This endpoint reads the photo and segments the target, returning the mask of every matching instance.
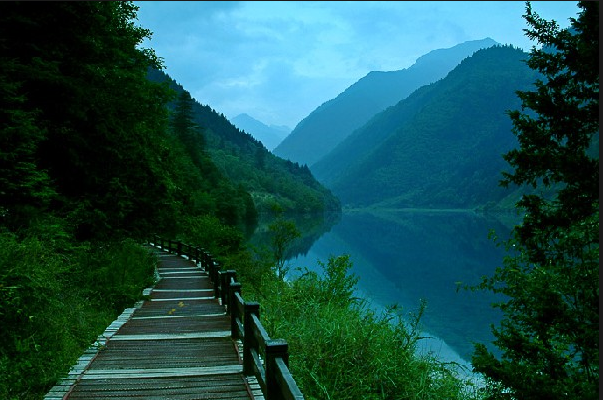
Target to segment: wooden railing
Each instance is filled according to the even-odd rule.
[[[209,275],[214,287],[215,296],[220,299],[231,319],[231,337],[235,340],[240,340],[243,344],[243,373],[247,376],[255,376],[266,400],[304,400],[303,396],[288,368],[288,343],[283,339],[271,339],[260,321],[260,305],[256,302],[246,302],[241,295],[241,284],[236,279],[236,270],[223,270],[210,254],[201,248],[182,243],[178,241],[167,240],[155,235],[150,244],[171,253],[186,257],[202,267]]]

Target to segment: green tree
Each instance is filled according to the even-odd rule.
[[[193,119],[194,114],[193,109],[193,100],[188,91],[183,91],[178,95],[171,120],[171,127],[173,132],[184,145],[193,162],[197,167],[201,168],[203,164],[202,157],[205,145],[205,143],[201,128]]]
[[[137,8],[132,2],[95,2],[3,2],[0,6],[0,39],[4,64],[1,68],[2,104],[9,103],[10,130],[22,126],[20,142],[3,143],[1,153],[19,154],[19,167],[28,167],[17,178],[26,183],[30,194],[39,199],[49,194],[40,186],[46,173],[58,194],[52,203],[53,211],[71,215],[73,224],[83,237],[108,235],[117,232],[145,231],[148,227],[140,224],[153,216],[154,204],[165,194],[163,170],[157,167],[160,139],[166,130],[168,92],[166,87],[152,83],[146,78],[149,67],[160,68],[161,63],[152,50],[138,47],[151,32],[134,24]],[[10,139],[11,131],[5,128],[1,134]]]
[[[280,280],[284,279],[289,269],[286,264],[287,256],[287,252],[295,239],[299,238],[301,234],[296,225],[292,220],[288,220],[283,217],[283,210],[277,204],[273,204],[272,210],[275,215],[275,218],[273,222],[269,224],[268,229],[271,234],[271,240],[270,238],[273,259],[274,261],[274,268],[276,275]]]
[[[525,212],[522,223],[516,227],[510,240],[506,242],[508,255],[492,277],[484,279],[479,287],[504,294],[504,300],[497,305],[504,313],[499,327],[493,329],[495,345],[503,351],[499,360],[481,344],[476,345],[473,361],[475,370],[484,374],[489,382],[489,398],[536,399],[598,399],[599,371],[599,166],[598,153],[599,103],[598,2],[578,2],[579,12],[577,18],[570,18],[571,28],[561,30],[555,21],[547,21],[534,12],[528,1],[524,17],[529,25],[525,35],[543,46],[539,49],[533,46],[527,64],[544,75],[542,80],[537,80],[533,91],[518,92],[522,105],[522,111],[509,111],[514,133],[519,138],[519,147],[505,154],[504,158],[515,170],[511,173],[504,173],[501,185],[530,185],[533,194],[523,196],[516,205]]]
[[[50,201],[56,194],[52,188],[47,172],[39,168],[36,154],[39,144],[45,138],[45,131],[36,126],[36,112],[22,110],[23,98],[18,94],[20,86],[18,82],[13,81],[9,76],[15,72],[16,63],[0,56],[0,224],[15,229],[25,224],[37,214],[45,211]],[[3,46],[0,41],[0,54]]]

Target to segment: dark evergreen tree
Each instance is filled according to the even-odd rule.
[[[598,142],[599,116],[599,2],[579,2],[578,18],[571,18],[571,28],[561,30],[555,21],[547,21],[534,12],[528,1],[524,17],[529,25],[526,36],[542,45],[542,49],[532,48],[527,64],[544,75],[536,83],[534,91],[517,92],[523,104],[522,110],[509,112],[520,147],[503,155],[514,169],[513,173],[505,173],[501,185],[529,185],[534,189],[533,194],[523,196],[518,205],[525,213],[522,223],[515,228],[513,238],[506,243],[510,253],[492,277],[484,279],[480,287],[504,294],[505,301],[498,305],[504,313],[500,327],[493,329],[496,346],[503,351],[499,360],[482,345],[477,345],[473,360],[474,369],[488,378],[490,399],[599,399],[599,177]],[[551,197],[542,194],[551,189],[556,193]]]
[[[3,2],[0,14],[2,57],[10,63],[2,68],[2,82],[16,82],[13,105],[12,119],[19,118],[21,124],[31,124],[24,119],[35,116],[35,134],[30,128],[20,131],[20,149],[27,149],[28,157],[21,151],[23,161],[33,157],[27,165],[35,165],[36,174],[21,172],[21,179],[29,179],[27,186],[34,188],[33,182],[43,182],[43,174],[47,173],[59,195],[52,204],[52,210],[69,216],[83,237],[114,235],[118,231],[146,231],[144,224],[154,217],[155,204],[166,194],[164,172],[157,164],[159,148],[167,124],[167,112],[165,105],[169,98],[167,88],[147,81],[146,75],[149,67],[160,68],[160,62],[152,50],[140,49],[139,45],[151,32],[134,25],[137,7],[131,2]],[[11,148],[3,148],[1,152],[17,154]],[[35,196],[40,197],[45,192],[35,189]],[[2,135],[11,136],[10,132],[5,130]]]
[[[47,172],[39,168],[39,162],[36,155],[39,144],[45,137],[46,131],[37,126],[36,112],[23,110],[24,98],[19,95],[20,83],[12,79],[18,68],[17,63],[0,55],[0,224],[14,230],[24,225],[36,215],[44,212],[55,195]],[[0,54],[4,54],[5,43],[0,40]]]
[[[199,167],[203,166],[202,158],[205,146],[205,142],[201,128],[194,120],[193,105],[194,103],[188,91],[181,91],[178,96],[171,119],[171,127],[173,132],[184,145],[194,164]]]

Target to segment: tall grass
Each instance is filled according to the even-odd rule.
[[[286,338],[290,351],[290,368],[306,399],[352,400],[361,399],[480,399],[478,392],[470,383],[459,378],[455,366],[443,362],[429,355],[419,355],[416,350],[420,331],[419,325],[424,305],[420,304],[416,313],[401,317],[393,308],[378,316],[364,301],[353,297],[354,289],[358,279],[350,273],[351,263],[347,255],[329,258],[327,264],[322,264],[323,275],[308,271],[291,282],[285,282],[275,279],[261,290],[262,320],[272,338]]]

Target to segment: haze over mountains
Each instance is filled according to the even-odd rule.
[[[400,71],[370,73],[335,98],[326,102],[307,117],[272,152],[296,163],[309,165],[312,174],[348,207],[399,208],[512,208],[519,195],[518,188],[505,189],[499,186],[502,171],[510,168],[501,155],[518,145],[507,111],[522,107],[516,91],[533,90],[533,84],[539,76],[525,64],[528,53],[509,45],[502,46],[488,39],[463,43],[449,49],[435,50],[422,57],[410,68]]]
[[[232,124],[233,124],[240,129],[251,135],[262,143],[268,150],[272,151],[292,130],[286,126],[267,125],[245,113],[242,113],[231,119]]]
[[[451,48],[435,50],[421,57],[408,69],[389,72],[371,72],[333,99],[326,102],[301,121],[286,138],[286,127],[267,126],[244,113],[232,119],[232,123],[259,142],[278,160],[285,161],[289,167],[307,175],[307,182],[316,179],[346,207],[395,208],[467,208],[472,209],[513,208],[521,192],[516,188],[506,189],[499,186],[503,170],[509,168],[502,155],[518,145],[507,111],[522,107],[516,92],[530,90],[539,75],[525,64],[528,53],[508,45],[500,45],[490,38],[460,44]],[[239,180],[245,175],[238,159],[242,153],[236,150],[238,157],[226,157],[221,151],[215,154],[216,163],[232,179]],[[249,154],[261,167],[266,159],[256,149]],[[242,179],[247,182],[266,181],[256,175]],[[202,118],[200,124],[213,120]],[[284,139],[277,145],[279,137]]]
[[[402,70],[385,72],[373,71],[348,88],[334,99],[327,101],[300,122],[294,129],[272,152],[276,155],[310,167],[355,130],[363,125],[373,116],[403,99],[420,87],[442,78],[464,59],[480,49],[490,47],[498,43],[487,37],[486,39],[466,42],[447,49],[434,50],[419,58],[411,67]]]
[[[443,79],[422,87],[397,104],[374,116],[370,121],[339,144],[334,150],[311,167],[313,174],[348,206],[400,208],[413,207],[442,208],[471,208],[500,205],[511,192],[498,184],[508,166],[502,155],[517,145],[507,111],[522,107],[516,91],[531,90],[538,75],[524,63],[527,53],[509,46],[496,46],[478,51],[463,61]]]

